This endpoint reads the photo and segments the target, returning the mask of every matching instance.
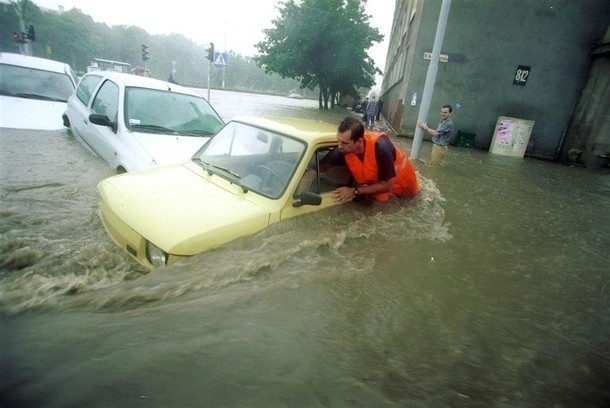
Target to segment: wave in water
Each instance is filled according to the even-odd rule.
[[[192,292],[213,293],[227,286],[247,282],[261,283],[281,265],[294,265],[297,273],[304,273],[321,265],[330,269],[333,265],[342,264],[342,273],[364,273],[374,265],[353,254],[360,245],[392,245],[417,240],[450,240],[449,226],[444,223],[443,197],[432,180],[421,177],[422,192],[414,199],[394,200],[384,204],[351,203],[276,224],[258,234],[235,241],[216,249],[149,273],[138,265],[108,240],[98,219],[82,232],[91,234],[87,240],[83,237],[65,238],[41,242],[43,238],[27,238],[11,237],[2,244],[3,265],[10,264],[13,268],[3,268],[0,286],[0,311],[11,314],[33,309],[42,310],[89,307],[94,309],[124,307],[129,308],[148,303],[174,299]]]

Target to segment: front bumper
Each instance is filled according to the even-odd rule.
[[[150,269],[155,268],[148,259],[146,248],[147,240],[118,217],[103,200],[100,204],[100,217],[107,232],[115,243],[129,254],[133,258],[142,265]],[[185,257],[168,254],[167,264],[171,264]]]

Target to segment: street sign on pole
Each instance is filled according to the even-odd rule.
[[[221,67],[223,67],[227,65],[227,54],[225,53],[216,52],[214,56],[214,60],[213,62],[214,66]]]
[[[440,59],[440,54],[449,12],[451,0],[443,0],[440,11],[430,63],[428,69],[421,101],[419,113],[415,128],[415,132],[413,142],[411,149],[410,159],[414,160],[418,159],[424,134],[422,129],[416,125],[421,121],[427,121],[433,92],[438,69],[438,63]]]
[[[449,61],[449,56],[446,54],[439,54],[439,61],[445,63]],[[430,52],[424,52],[424,59],[427,60],[431,60],[432,58],[432,53]]]

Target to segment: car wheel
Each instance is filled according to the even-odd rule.
[[[70,128],[70,122],[68,117],[66,113],[62,114],[63,125],[68,128]]]

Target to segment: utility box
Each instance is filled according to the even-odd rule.
[[[455,140],[454,145],[458,147],[473,148],[475,147],[475,142],[476,134],[475,134],[464,132],[460,130],[459,132],[458,130]]]
[[[523,157],[527,148],[533,127],[535,122],[534,121],[503,116],[499,116],[497,121],[494,133],[489,150],[491,153],[517,157]]]

